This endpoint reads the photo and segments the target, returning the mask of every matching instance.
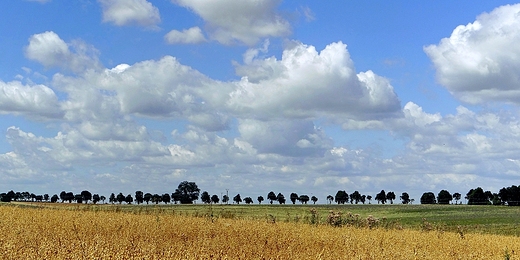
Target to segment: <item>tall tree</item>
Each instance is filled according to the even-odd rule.
[[[307,204],[307,203],[310,199],[308,195],[300,195],[298,199],[302,204]]]
[[[100,197],[98,194],[94,194],[92,197],[92,200],[94,204],[95,204],[100,201],[101,198]]]
[[[343,190],[338,190],[336,194],[334,199],[337,204],[345,204],[349,199],[347,192]]]
[[[378,202],[378,204],[381,203],[381,204],[385,204],[387,199],[386,196],[386,194],[384,190],[381,190],[381,192],[377,194],[376,195],[375,200],[379,201]]]
[[[86,190],[85,190],[81,192],[81,195],[84,202],[85,200],[85,203],[87,203],[92,199],[92,195],[91,192],[90,192]]]
[[[152,200],[153,195],[150,193],[146,193],[145,195],[144,193],[143,200],[147,203],[145,204],[149,204],[150,200],[151,202]]]
[[[120,204],[126,200],[126,197],[121,193],[119,193],[116,198],[117,202],[119,202],[119,204]]]
[[[54,194],[51,198],[51,203],[56,203],[57,202],[59,198],[57,194]]]
[[[144,193],[141,191],[136,191],[135,194],[135,200],[138,205],[144,202]]]
[[[163,194],[161,199],[163,203],[167,204],[171,202],[171,198],[169,194],[167,193],[165,193]]]
[[[244,197],[244,201],[246,204],[250,204],[254,202],[253,201],[251,197],[246,197],[245,199]]]
[[[327,197],[327,201],[328,201],[330,205],[334,199],[335,198],[331,195],[328,195]]]
[[[286,200],[283,194],[281,193],[279,193],[276,198],[278,199],[276,200],[280,203],[278,204],[285,204]]]
[[[432,192],[426,192],[421,196],[420,203],[423,204],[435,204],[436,202],[435,194]]]
[[[203,203],[207,204],[211,203],[211,198],[208,192],[207,191],[203,191],[200,197],[200,198]]]
[[[483,190],[481,187],[479,187],[475,189],[471,189],[467,194],[466,197],[468,200],[468,204],[471,205],[486,205],[490,204],[489,197]]]
[[[263,196],[258,196],[257,200],[259,203],[260,204],[263,202],[261,201],[265,201],[264,200]]]
[[[295,193],[291,193],[290,195],[290,199],[293,205],[294,203],[295,205],[295,203],[299,198],[299,196]]]
[[[452,197],[451,193],[446,190],[441,190],[438,194],[437,199],[437,203],[440,204],[449,204],[453,199],[453,195]]]
[[[181,204],[191,204],[195,201],[199,199],[199,196],[200,190],[196,184],[195,182],[182,181],[179,185],[176,191],[179,191],[181,196],[181,201],[180,199]]]
[[[314,205],[318,200],[319,199],[315,196],[312,196],[311,198],[311,202],[312,200]]]
[[[116,202],[117,201],[116,197],[114,193],[110,193],[112,194],[109,196],[109,203],[113,203],[112,204]]]
[[[125,197],[125,201],[127,204],[131,204],[133,201],[133,196],[132,198],[131,194],[129,194]]]
[[[351,197],[351,203],[355,202],[355,204],[358,204],[361,199],[361,193],[360,195],[359,190],[358,192],[357,190],[353,192],[350,197]]]
[[[218,196],[219,195],[212,195],[211,197],[211,201],[213,204],[217,204],[220,200]]]
[[[238,203],[242,202],[242,200],[240,194],[236,194],[238,195],[234,196],[233,200],[236,204],[240,204]]]
[[[408,193],[407,192],[403,192],[401,196],[400,197],[401,201],[402,199],[402,204],[409,204],[410,202],[410,198]]]
[[[152,203],[158,204],[159,203],[162,201],[162,196],[158,194],[153,194],[152,197]]]
[[[277,199],[277,198],[276,194],[272,191],[268,193],[267,198],[269,201],[270,199],[270,204],[272,204],[274,200],[275,202]]]
[[[370,205],[371,203],[372,197],[373,196],[369,195],[366,197],[369,202]]]
[[[390,201],[391,204],[393,204],[393,200],[397,199],[396,198],[396,196],[394,192],[391,191],[386,194],[386,199]]]
[[[462,195],[459,193],[457,192],[453,194],[453,199],[454,199],[456,204],[457,204],[459,200],[460,200]]]
[[[227,204],[229,202],[229,198],[228,195],[223,195],[223,197],[222,202]]]

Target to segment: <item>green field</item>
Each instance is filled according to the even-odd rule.
[[[206,205],[202,204],[188,205],[166,205],[162,204],[156,205],[94,205],[59,203],[55,204],[45,203],[30,203],[31,206],[38,206],[78,210],[125,211],[130,211],[136,214],[173,214],[202,217],[249,219],[265,221],[311,223],[311,209],[316,209],[317,222],[325,224],[330,211],[341,212],[343,216],[352,216],[350,218],[365,219],[370,215],[380,220],[380,226],[391,228],[403,228],[421,230],[434,230],[452,232],[477,233],[520,236],[520,207],[463,205],[403,205],[399,204],[387,205],[368,204],[364,205],[291,205],[261,204],[247,205],[243,204],[237,205]]]

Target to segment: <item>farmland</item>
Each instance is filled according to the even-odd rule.
[[[519,209],[515,207],[470,206],[460,205],[345,205],[305,205],[158,205],[139,206],[129,205],[80,205],[64,203],[54,204],[39,203],[35,204],[1,204],[0,209],[0,233],[0,254],[2,259],[209,259],[418,259],[517,259],[520,248],[519,225]],[[339,217],[344,222],[337,222],[333,216]],[[370,215],[376,220],[370,223]]]

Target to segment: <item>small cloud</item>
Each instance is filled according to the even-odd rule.
[[[103,22],[109,22],[118,26],[122,26],[136,24],[147,27],[151,27],[154,28],[161,20],[158,8],[154,6],[149,2],[145,0],[98,0],[101,4],[103,15]]]
[[[191,27],[193,28],[186,29],[182,31],[174,30],[171,31],[164,36],[165,40],[170,44],[195,44],[207,41],[199,27]]]

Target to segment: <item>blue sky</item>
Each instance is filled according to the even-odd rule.
[[[313,1],[192,1],[100,0],[96,1],[19,0],[3,2],[0,11],[0,162],[1,190],[26,190],[36,193],[58,193],[63,190],[77,192],[87,189],[94,193],[172,192],[182,180],[194,181],[209,194],[219,194],[227,189],[244,197],[266,196],[269,191],[315,195],[324,203],[326,195],[344,190],[373,196],[382,189],[400,194],[406,192],[416,199],[425,191],[437,193],[442,189],[463,194],[478,186],[494,192],[505,186],[516,185],[520,175],[520,122],[518,118],[520,98],[520,6],[511,1],[361,1],[336,1],[324,3]]]

